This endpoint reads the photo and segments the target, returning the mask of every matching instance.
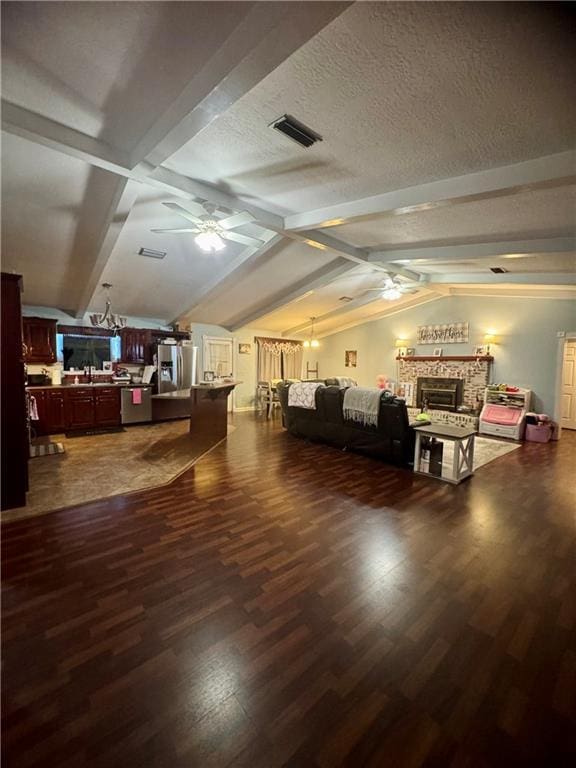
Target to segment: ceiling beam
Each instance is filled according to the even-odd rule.
[[[174,321],[187,317],[220,294],[240,279],[250,273],[258,264],[260,260],[272,258],[287,241],[280,235],[273,235],[270,239],[260,247],[254,248],[247,248],[213,276],[211,280],[204,284],[201,289],[188,298],[186,306],[175,316]]]
[[[129,179],[142,182],[171,194],[186,198],[200,198],[237,211],[245,210],[251,213],[259,225],[275,230],[283,230],[283,218],[206,183],[194,180],[163,167],[155,167],[150,164],[143,163],[131,170],[127,157],[92,137],[2,100],[2,130],[84,161],[96,167]]]
[[[347,259],[339,258],[318,269],[310,275],[287,287],[282,291],[276,294],[271,300],[267,299],[258,305],[252,307],[242,315],[227,323],[226,327],[231,331],[236,331],[290,303],[294,302],[337,279],[355,267]]]
[[[425,304],[444,298],[445,294],[440,293],[436,291],[425,289],[413,297],[398,301],[393,302],[389,302],[390,306],[385,308],[382,312],[378,312],[367,316],[361,316],[333,329],[318,332],[317,337],[324,338],[354,327],[368,323],[376,320],[395,315]]]
[[[376,301],[383,301],[381,295],[374,291],[372,295],[368,294],[359,297],[341,305],[332,310],[314,318],[314,326],[316,327],[326,320],[348,313],[354,310]],[[308,328],[312,327],[312,320],[310,317],[307,321],[281,332],[283,336],[288,336],[302,332]]]
[[[373,196],[287,216],[285,222],[286,229],[295,230],[336,226],[351,222],[356,219],[395,212],[400,214],[424,210],[447,204],[457,199],[482,196],[491,197],[505,190],[524,190],[541,186],[558,186],[575,183],[576,151],[568,151],[541,157],[515,164],[485,170],[461,176],[448,178],[420,185],[392,191]]]
[[[131,154],[130,165],[134,167],[145,160],[158,167],[212,122],[226,111],[349,6],[350,2],[328,3],[255,3],[237,27],[198,72],[194,73],[189,83],[174,102],[166,109],[142,138]]]
[[[92,165],[120,175],[129,175],[127,170],[128,156],[101,141],[69,127],[2,99],[2,129],[8,133],[21,137],[79,159]]]
[[[81,318],[87,310],[93,295],[97,288],[114,247],[138,195],[140,185],[125,178],[111,176],[113,184],[108,204],[100,217],[96,215],[91,197],[90,203],[81,215],[75,240],[74,254],[80,265],[80,272],[73,282],[81,287],[81,291],[72,309],[75,317]],[[86,229],[93,229],[93,237],[86,237]],[[102,173],[95,169],[92,173]]]
[[[368,250],[351,245],[324,232],[311,230],[294,232],[283,229],[283,233],[288,237],[304,242],[309,245],[323,251],[331,251],[347,259],[357,265],[369,265],[376,271],[381,271],[391,275],[400,275],[410,280],[417,281],[421,280],[421,275],[414,271],[406,269],[398,265],[383,266],[376,260],[370,258],[371,254]]]
[[[576,237],[552,237],[539,239],[492,242],[483,242],[471,244],[453,245],[434,245],[415,248],[399,248],[375,251],[369,254],[369,261],[384,264],[400,261],[434,260],[443,262],[473,260],[506,255],[534,255],[540,253],[559,253],[576,251]]]
[[[559,286],[576,285],[576,272],[570,273],[545,273],[541,272],[525,273],[512,273],[497,274],[491,273],[469,273],[435,274],[428,285],[432,287],[436,284],[449,284],[486,285],[495,284],[500,285],[507,284],[514,285]]]

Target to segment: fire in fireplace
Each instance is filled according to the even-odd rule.
[[[451,378],[429,377],[418,377],[417,382],[416,402],[418,407],[422,407],[426,401],[428,408],[437,410],[456,411],[457,407],[462,403],[464,379]]]

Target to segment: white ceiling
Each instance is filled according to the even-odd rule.
[[[3,121],[2,166],[3,269],[24,274],[24,303],[61,308],[76,314],[102,305],[101,282],[114,284],[114,308],[127,315],[208,322],[235,328],[245,322],[298,335],[314,315],[321,334],[451,292],[573,295],[575,278],[576,161],[549,157],[574,148],[576,59],[567,7],[557,4],[523,4],[469,3],[348,3],[138,2],[125,3],[5,2],[2,6]],[[198,250],[191,235],[157,235],[149,230],[182,225],[182,219],[161,204],[194,200],[216,202],[223,214],[249,209],[256,221],[238,230],[267,241],[280,232],[281,239],[254,251],[230,242],[221,254],[207,256]],[[270,122],[288,112],[324,136],[322,141],[306,151],[269,127]],[[399,302],[386,303],[366,289],[383,284],[386,269],[423,279]],[[374,205],[373,197],[409,189],[427,201],[425,184],[446,182],[453,191],[420,206]],[[300,232],[284,218],[301,214],[317,218],[319,228]],[[136,253],[143,246],[168,252],[164,260],[145,259]],[[494,184],[482,187],[474,173],[494,171]],[[371,254],[394,250],[394,258],[370,261]],[[489,267],[505,266],[508,275],[494,276]],[[494,243],[494,256],[473,249]],[[473,248],[456,255],[449,249],[465,244]]]
[[[458,3],[360,3],[352,6],[239,101],[203,133],[190,141],[166,163],[169,168],[216,183],[224,182],[235,192],[248,192],[286,211],[302,211],[494,166],[504,165],[566,149],[573,145],[576,110],[574,95],[574,40],[563,22],[538,5],[523,4],[521,15],[516,4]],[[321,134],[325,140],[307,155],[286,138],[269,130],[269,123],[287,111]]]

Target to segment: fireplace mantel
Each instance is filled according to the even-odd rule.
[[[397,356],[396,359],[406,361],[439,361],[437,362],[445,361],[460,361],[469,362],[479,360],[477,361],[493,362],[494,358],[495,357],[487,355],[479,356],[435,356]]]

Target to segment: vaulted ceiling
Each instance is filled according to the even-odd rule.
[[[452,293],[566,298],[576,296],[576,45],[569,4],[305,2],[133,2],[129,3],[3,2],[2,7],[2,269],[23,273],[26,304],[56,307],[77,316],[102,304],[101,282],[112,282],[115,310],[127,315],[214,323],[233,329],[252,323],[289,336],[305,333],[313,316],[321,334]],[[260,240],[259,248],[228,242],[224,251],[208,256],[197,247],[192,234],[153,234],[150,230],[180,227],[183,221],[165,201],[196,210],[200,201],[215,204],[217,218],[248,210],[253,220],[237,231]],[[320,134],[324,139],[306,150],[269,126],[287,112]],[[384,301],[379,290],[392,277],[404,291],[400,299]],[[165,259],[150,259],[137,254],[141,247],[165,251]]]

